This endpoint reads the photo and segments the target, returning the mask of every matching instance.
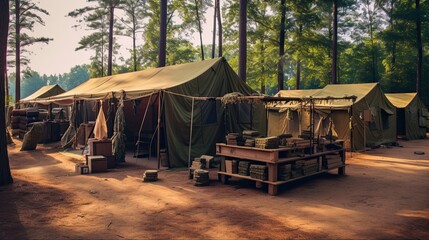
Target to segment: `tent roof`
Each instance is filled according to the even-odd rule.
[[[385,94],[385,95],[392,104],[397,108],[404,108],[408,106],[413,100],[417,95],[417,93],[393,93],[389,94]]]
[[[361,83],[359,84],[330,84],[326,86],[319,92],[315,94],[315,96],[336,97],[352,96],[353,95],[357,97],[356,101],[358,101],[365,97],[368,94],[376,87],[377,87],[378,83]]]
[[[32,94],[20,100],[22,102],[27,102],[41,98],[44,98],[54,96],[65,92],[59,85],[55,84],[56,85],[52,85],[44,86],[42,87]]]
[[[323,89],[305,89],[301,90],[282,90],[278,92],[275,96],[280,97],[309,97],[321,91]]]
[[[169,89],[183,84],[193,80],[207,71],[223,60],[225,58],[220,58],[210,59],[202,61],[175,65],[158,68],[152,68],[140,71],[133,72],[97,78],[92,78],[71,90],[50,99],[53,100],[61,100],[73,98],[104,98],[108,93],[125,91],[128,96],[142,96],[156,91]]]
[[[313,95],[313,97],[326,97],[324,98],[334,97],[338,98],[345,97],[356,96],[356,100],[354,102],[350,100],[335,100],[323,103],[317,104],[320,105],[332,106],[341,107],[345,107],[350,106],[358,102],[366,97],[373,90],[378,87],[378,83],[361,83],[357,84],[330,84],[326,86],[319,92]]]

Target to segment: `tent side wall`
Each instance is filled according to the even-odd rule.
[[[396,141],[396,134],[397,130],[396,125],[396,109],[387,99],[378,85],[365,96],[365,97],[353,105],[353,120],[354,124],[353,131],[353,144],[355,149],[358,150],[364,149],[364,133],[366,137],[366,146],[371,147],[383,144],[392,143]],[[368,124],[364,124],[364,121],[360,118],[365,110],[369,110],[374,120]],[[364,131],[364,126],[365,128],[365,134]]]
[[[414,139],[421,139],[426,137],[426,125],[425,121],[427,117],[425,113],[427,110],[425,106],[417,95],[408,105],[405,109],[405,123],[406,137],[411,140]]]
[[[163,108],[167,146],[169,154],[170,167],[182,167],[187,166],[191,121],[191,117],[193,126],[191,158],[198,157],[204,154],[215,154],[215,146],[216,142],[223,141],[225,134],[225,108],[221,105],[219,101],[211,100],[202,101],[194,100],[194,114],[191,116],[192,108],[192,98],[186,96],[194,96],[219,97],[231,92],[239,92],[245,95],[250,95],[255,92],[236,76],[236,74],[224,59],[218,62],[210,69],[193,80],[186,83],[167,90],[164,95]],[[232,126],[238,131],[245,128],[236,122]],[[263,125],[262,121],[254,122]],[[262,126],[255,126],[256,130]]]

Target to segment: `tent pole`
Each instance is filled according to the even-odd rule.
[[[161,112],[161,96],[162,92],[160,90],[158,97],[158,111],[157,128],[158,128],[157,133],[157,168],[159,171],[160,167],[160,135],[161,137],[160,132]]]
[[[188,156],[188,169],[190,168],[191,160],[191,156],[192,140],[193,124],[194,107],[194,104],[195,98],[192,98],[192,105],[190,119],[191,123],[190,128],[190,137],[189,141]],[[190,174],[189,170],[188,173],[189,174]]]

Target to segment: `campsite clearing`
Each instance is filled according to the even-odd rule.
[[[399,141],[403,147],[381,148],[362,153],[347,153],[347,176],[337,176],[335,172],[300,181],[280,188],[278,196],[271,196],[249,184],[234,182],[230,185],[224,185],[216,181],[217,176],[211,172],[211,185],[207,187],[196,187],[188,180],[186,171],[168,170],[159,172],[160,182],[143,183],[141,179],[144,171],[143,165],[128,163],[121,167],[105,173],[86,175],[75,175],[74,166],[80,156],[59,151],[56,147],[58,143],[43,146],[39,145],[38,150],[30,152],[19,152],[21,141],[15,140],[17,145],[9,147],[10,161],[15,183],[0,189],[0,239],[70,239],[82,239],[201,238],[232,239],[242,238],[365,239],[397,239],[402,238],[429,239],[429,140]],[[415,155],[414,151],[424,151],[426,155]],[[137,159],[144,163],[145,159]]]

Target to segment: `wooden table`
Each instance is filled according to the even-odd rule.
[[[338,175],[345,175],[345,150],[343,144],[341,149],[320,152],[312,154],[303,154],[297,157],[295,152],[304,148],[281,147],[276,149],[264,149],[233,145],[227,145],[219,142],[216,146],[216,155],[226,157],[230,159],[242,159],[266,164],[268,168],[268,180],[266,181],[234,173],[226,173],[224,159],[221,164],[221,169],[218,173],[220,179],[223,183],[227,183],[229,178],[233,177],[250,180],[257,182],[263,183],[268,185],[268,192],[271,196],[277,194],[278,185],[284,184],[304,178],[326,172],[330,170],[338,168]],[[332,157],[341,159],[342,165],[329,169],[320,167],[317,172],[307,175],[298,177],[284,181],[278,181],[278,164],[292,163],[299,160],[310,160],[317,159],[319,166],[321,166],[320,161],[323,159],[333,158]]]

